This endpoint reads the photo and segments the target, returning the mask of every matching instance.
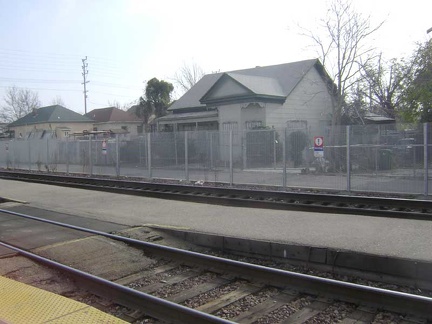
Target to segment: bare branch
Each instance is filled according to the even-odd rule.
[[[24,89],[14,86],[7,89],[4,98],[5,105],[0,108],[0,120],[9,123],[14,121],[26,115],[36,108],[40,107],[41,103],[38,98],[38,94],[28,89]]]
[[[179,87],[182,93],[186,92],[200,80],[204,75],[203,70],[195,63],[188,64],[190,65],[185,64],[181,67],[179,71],[175,73],[173,80],[175,84]]]

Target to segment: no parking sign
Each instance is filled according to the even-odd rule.
[[[314,156],[317,157],[323,157],[324,155],[323,147],[324,141],[324,140],[323,136],[315,136],[314,139]]]

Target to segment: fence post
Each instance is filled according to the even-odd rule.
[[[27,139],[28,145],[28,159],[29,167],[29,171],[31,171],[31,143],[30,139]]]
[[[69,157],[69,136],[67,136],[66,139],[66,172],[68,176],[69,174],[69,162],[70,164]]]
[[[177,139],[177,130],[174,130],[174,140],[175,156],[175,164],[177,168],[178,165],[178,156]]]
[[[347,149],[346,153],[347,155],[346,159],[347,177],[347,191],[350,192],[351,190],[351,170],[350,151],[350,131],[351,129],[349,125],[347,127],[346,125],[346,130],[347,136],[346,134]]]
[[[92,136],[93,135],[89,134],[89,155],[88,153],[89,159],[89,175],[92,176],[93,174],[93,169],[92,152]]]
[[[120,151],[119,138],[119,134],[116,134],[116,176],[119,177],[120,175]]]
[[[285,128],[284,131],[283,149],[283,188],[286,189],[287,185],[287,167],[286,150],[287,132],[287,128]]]
[[[15,147],[16,139],[10,142],[12,143],[11,147],[12,154],[12,169],[15,169],[16,167],[16,156]]]
[[[233,183],[233,132],[234,131],[230,130],[229,137],[229,156],[230,180],[230,184],[232,187]]]
[[[379,154],[379,150],[381,142],[381,125],[378,125],[378,144],[375,150],[375,173],[378,174],[379,166],[378,168]]]
[[[148,176],[151,180],[152,176],[152,172],[151,157],[151,133],[146,133],[147,141],[147,160],[148,172]]]
[[[49,149],[49,140],[47,136],[46,143],[46,166],[48,173],[49,171],[49,152],[50,154]]]
[[[428,123],[424,123],[423,125],[424,139],[424,194],[427,198],[428,194],[428,148]]]
[[[273,161],[274,169],[276,169],[277,159],[276,154],[277,150],[276,131],[277,130],[273,130]]]
[[[210,169],[212,170],[214,169],[213,156],[213,133],[211,132],[209,132],[209,138],[210,154]]]
[[[189,175],[188,158],[188,131],[185,131],[184,134],[184,138],[185,148],[184,146],[185,154],[185,180],[188,181],[189,181]]]
[[[244,171],[247,167],[247,133],[248,135],[247,130],[244,130],[243,133],[242,143],[242,147],[243,165],[243,169]]]

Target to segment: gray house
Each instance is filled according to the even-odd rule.
[[[184,131],[185,130],[202,130],[241,131],[261,127],[301,129],[312,135],[330,124],[332,107],[332,101],[328,89],[328,84],[331,80],[326,73],[324,68],[318,59],[312,59],[298,62],[211,74],[206,75],[178,100],[168,108],[169,114],[156,120],[159,129]]]

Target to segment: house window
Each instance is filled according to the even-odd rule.
[[[143,125],[139,125],[138,127],[137,125],[137,132],[138,134],[142,134],[143,132]]]
[[[263,126],[262,121],[246,121],[245,124],[245,128],[248,129],[254,129],[260,127],[262,127]]]
[[[126,126],[121,126],[121,129],[127,131],[128,129],[128,127]]]
[[[222,130],[225,131],[237,131],[238,129],[238,123],[236,122],[224,122],[222,125]]]
[[[286,127],[289,129],[294,130],[298,129],[302,130],[303,129],[307,129],[307,121],[305,120],[290,120],[286,122]]]
[[[64,131],[64,137],[69,137],[69,131]]]

